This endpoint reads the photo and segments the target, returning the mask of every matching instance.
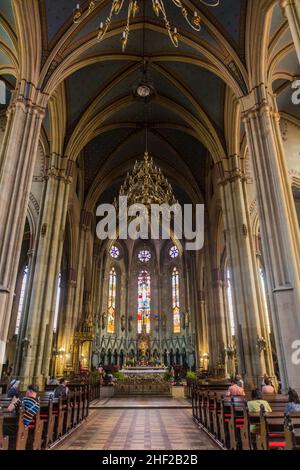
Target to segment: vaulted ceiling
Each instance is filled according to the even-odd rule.
[[[179,48],[174,49],[161,23],[152,12],[150,1],[145,0],[145,10],[134,19],[125,53],[121,52],[120,36],[125,22],[126,7],[113,23],[110,33],[101,44],[96,41],[97,29],[101,20],[105,20],[111,4],[110,0],[99,0],[93,13],[79,25],[73,26],[72,16],[76,1],[68,0],[39,0],[43,45],[42,64],[45,70],[43,84],[47,82],[50,70],[58,70],[53,87],[61,80],[67,103],[67,131],[65,149],[83,155],[85,188],[85,197],[113,198],[134,160],[142,156],[145,144],[145,119],[148,123],[148,143],[149,151],[168,177],[181,200],[201,200],[205,194],[205,177],[209,164],[226,154],[226,138],[224,130],[224,104],[227,91],[232,82],[236,93],[247,93],[248,81],[245,59],[245,47],[247,0],[222,0],[217,8],[205,7],[195,0],[187,0],[186,4],[199,10],[203,20],[202,30],[198,33],[191,30],[182,17],[179,10],[166,1],[170,21],[177,26],[181,37]],[[279,6],[274,6],[269,43],[269,80],[278,96],[279,109],[284,113],[300,120],[299,109],[291,104],[289,91],[291,80],[300,75],[300,68],[294,51],[288,26]],[[15,30],[15,20],[11,0],[0,0],[0,74],[10,87],[14,87],[14,75],[18,76],[18,42]],[[143,57],[148,60],[148,74],[155,86],[155,97],[147,106],[133,97],[132,88],[140,79]],[[50,118],[48,109],[44,124],[45,132],[50,140]],[[59,73],[59,68],[65,61],[66,65]],[[82,2],[83,9],[88,2]]]

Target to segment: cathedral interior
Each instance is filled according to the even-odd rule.
[[[74,2],[69,0],[0,0],[0,375],[16,377],[24,387],[33,382],[43,391],[50,377],[70,377],[97,370],[100,365],[109,370],[142,366],[172,368],[217,380],[228,380],[239,373],[249,389],[259,386],[265,373],[277,389],[286,392],[289,387],[300,391],[300,0],[138,1],[103,0]],[[120,235],[103,241],[97,236],[98,206],[115,203],[122,194],[142,203],[145,193],[149,203],[161,204],[176,200],[181,205],[204,206],[204,244],[200,250],[186,250],[187,238],[123,239]]]

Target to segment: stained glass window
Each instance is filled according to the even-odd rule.
[[[177,247],[176,246],[172,246],[169,253],[170,257],[173,258],[173,259],[178,257],[179,255],[179,251]]]
[[[58,276],[57,292],[56,299],[55,311],[54,315],[53,332],[56,333],[57,329],[58,319],[60,303],[61,287],[61,273],[59,273]]]
[[[108,311],[107,332],[110,333],[115,333],[115,326],[116,304],[116,284],[117,278],[115,268],[113,267],[110,272],[109,279],[109,286],[108,307]]]
[[[173,268],[172,279],[172,296],[173,318],[173,333],[180,333],[180,309],[179,288],[179,273],[177,268]]]
[[[111,257],[115,259],[119,258],[120,254],[120,253],[119,249],[115,246],[112,246],[111,250],[110,248],[110,253]]]
[[[138,333],[141,333],[144,324],[146,328],[146,333],[150,333],[150,314],[151,292],[151,277],[148,271],[140,271],[138,278]]]
[[[28,275],[28,266],[26,266],[23,272],[23,276],[21,290],[19,301],[15,330],[15,335],[18,335],[19,333],[20,326],[23,309],[26,287]]]
[[[141,262],[145,263],[149,261],[151,258],[151,252],[149,250],[145,249],[143,250],[141,250],[138,254],[138,258]]]

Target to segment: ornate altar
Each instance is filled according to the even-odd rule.
[[[143,326],[142,331],[143,332],[138,335],[137,345],[138,355],[138,360],[141,365],[146,365],[150,358],[150,354],[151,344],[150,335],[146,333],[146,329],[144,324]]]
[[[171,384],[169,381],[165,380],[166,368],[156,367],[136,366],[138,367],[132,367],[126,368],[121,371],[124,375],[124,379],[116,383],[115,392],[117,396],[142,395],[171,396],[172,394]]]

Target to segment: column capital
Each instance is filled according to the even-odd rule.
[[[74,161],[71,160],[54,152],[53,152],[49,158],[46,173],[45,179],[54,178],[52,179],[63,180],[68,184],[72,182],[73,167]]]
[[[46,107],[48,102],[49,96],[36,87],[34,84],[23,79],[20,83],[18,89],[13,92],[13,97],[12,101],[7,110],[7,114],[9,114],[17,108],[19,107],[23,109],[24,113],[29,111],[36,114],[41,118],[44,118],[45,114]]]
[[[222,177],[218,180],[218,184],[221,186],[225,186],[229,183],[231,183],[239,180],[242,181],[246,181],[246,177],[244,173],[241,168],[240,160],[240,156],[236,154],[235,154],[228,156],[229,164],[229,170],[225,171],[224,176]]]
[[[242,111],[242,119],[244,122],[249,120],[250,118],[267,113],[271,114],[280,121],[280,115],[277,109],[276,103],[276,99],[272,92],[270,92],[267,86],[263,83],[253,88],[249,94],[244,96],[239,99],[241,105]]]

